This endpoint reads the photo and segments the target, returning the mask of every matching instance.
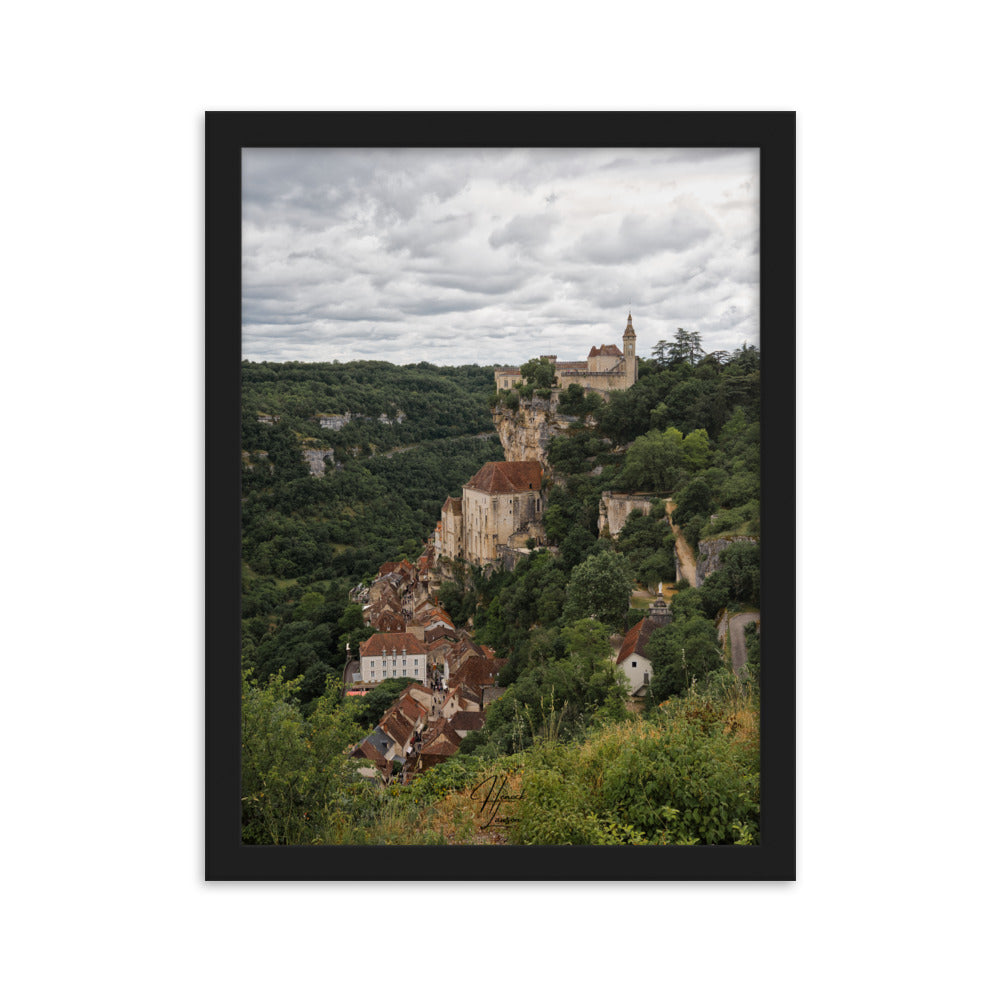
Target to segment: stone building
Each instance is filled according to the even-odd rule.
[[[558,361],[555,355],[541,355],[552,362],[556,370],[557,386],[562,389],[573,383],[605,395],[613,389],[628,389],[637,379],[636,337],[629,312],[621,349],[615,344],[592,347],[586,361]],[[512,388],[521,379],[520,368],[498,367],[494,370],[496,387],[498,391]]]
[[[543,470],[539,461],[489,462],[464,486],[460,503],[449,497],[442,512],[442,554],[448,559],[461,559],[479,566],[497,563],[500,547],[517,548],[526,545],[530,538],[543,539],[542,518],[545,506],[541,486]]]
[[[427,680],[427,650],[425,644],[415,636],[406,632],[380,633],[372,636],[361,644],[360,655],[362,681],[368,683],[378,682],[393,677],[409,677],[421,682]]]
[[[462,497],[448,497],[442,509],[440,525],[440,537],[438,553],[452,559],[463,558],[462,537]]]

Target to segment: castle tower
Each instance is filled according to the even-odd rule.
[[[627,323],[623,336],[623,343],[625,363],[626,379],[628,387],[636,383],[637,377],[637,361],[635,351],[636,336],[632,324],[632,319],[631,314],[629,311]]]

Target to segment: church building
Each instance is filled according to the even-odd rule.
[[[463,559],[479,567],[497,562],[500,547],[518,548],[526,545],[529,539],[541,540],[544,536],[542,521],[545,506],[542,491],[542,465],[537,461],[517,461],[513,462],[488,462],[463,488],[462,498],[448,498],[442,511],[441,543],[443,556],[450,559]]]

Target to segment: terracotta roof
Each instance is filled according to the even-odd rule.
[[[468,711],[462,711],[455,714],[450,720],[452,725],[456,731],[477,731],[483,728],[485,721],[485,714],[482,712]]]
[[[585,370],[587,366],[585,361],[564,361],[555,363],[555,368],[558,370]]]
[[[499,493],[515,493],[541,489],[542,465],[537,461],[518,461],[516,462],[488,462],[480,470],[465,486],[469,488],[492,494]]]
[[[419,722],[427,713],[427,709],[413,698],[407,689],[397,700],[396,706],[398,711],[409,721],[415,724]]]
[[[363,642],[360,649],[360,656],[376,656],[383,653],[391,655],[394,650],[400,655],[407,654],[426,654],[426,645],[409,632],[393,632],[391,633],[380,633],[372,636]]]
[[[412,736],[416,725],[407,719],[395,706],[380,722],[379,727],[398,744],[400,748],[404,748],[407,742]]]
[[[646,645],[651,635],[660,625],[648,617],[644,617],[642,621],[633,626],[626,635],[616,661],[619,665],[634,654],[645,656]]]
[[[396,562],[385,562],[379,569],[379,577],[391,574],[399,574],[405,576],[411,576],[416,572],[415,567],[407,560],[406,559]]]
[[[464,682],[470,684],[480,685],[491,683],[507,660],[488,659],[481,656],[472,656],[467,659],[455,670],[450,673],[450,681],[456,684]]]
[[[406,626],[406,621],[404,617],[397,613],[387,611],[372,616],[370,623],[370,627],[378,629],[383,633],[394,634],[404,631]]]
[[[450,721],[441,719],[432,728],[425,733],[421,749],[421,756],[449,756],[457,751],[462,739]]]
[[[462,499],[448,496],[444,504],[442,510],[442,516],[446,513],[450,513],[461,516],[462,514]]]
[[[610,345],[601,345],[601,348],[592,347],[589,353],[589,357],[602,356],[615,356],[619,357],[623,356],[621,350],[615,344]]]

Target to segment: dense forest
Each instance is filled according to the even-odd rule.
[[[360,782],[342,759],[332,762],[315,749],[358,740],[397,692],[387,689],[340,701],[335,692],[344,645],[368,634],[345,592],[386,558],[416,554],[444,502],[485,461],[503,458],[495,438],[474,436],[490,426],[490,406],[515,410],[530,397],[551,398],[553,374],[541,358],[524,365],[520,386],[494,395],[490,370],[366,364],[341,386],[335,374],[352,366],[293,366],[245,366],[245,488],[244,648],[246,673],[244,758],[246,787],[258,789],[246,810],[247,838],[258,842],[479,842],[464,820],[463,790],[486,774],[516,775],[522,793],[519,821],[505,843],[753,843],[757,835],[759,638],[754,625],[747,630],[748,670],[738,679],[725,659],[716,624],[720,611],[759,608],[760,564],[756,541],[735,541],[722,552],[720,567],[699,587],[670,588],[672,621],[648,641],[654,675],[641,718],[629,706],[625,684],[609,656],[609,639],[642,620],[648,601],[635,600],[636,589],[674,581],[674,526],[694,549],[704,539],[760,538],[760,356],[754,347],[705,355],[697,334],[681,330],[640,363],[637,384],[606,399],[575,386],[561,392],[558,413],[576,420],[550,443],[546,541],[509,572],[467,568],[440,588],[439,598],[456,622],[473,621],[475,637],[508,661],[498,680],[507,692],[487,709],[485,728],[466,737],[458,754],[409,785],[379,790]],[[469,412],[434,418],[406,395],[411,375],[422,385],[436,379],[453,380],[471,402]],[[650,513],[632,512],[617,539],[597,531],[601,492],[609,490],[653,495]],[[307,436],[333,448],[339,467],[320,478],[307,476],[300,451]],[[297,812],[311,819],[294,834],[274,826],[289,807],[269,800],[286,781]],[[302,784],[273,756],[275,739],[253,736],[283,721],[281,761],[300,758]],[[319,430],[311,414],[349,411],[365,415],[339,431]],[[376,452],[419,440],[418,448],[387,455]],[[407,415],[401,424],[378,421],[399,411]]]
[[[492,369],[480,367],[441,368],[425,364],[397,366],[382,362],[243,364],[243,662],[261,682],[282,667],[288,679],[302,678],[300,696],[308,705],[323,692],[327,676],[340,676],[347,642],[354,648],[369,632],[361,626],[360,609],[347,599],[350,587],[373,575],[383,561],[403,557],[416,558],[437,522],[444,497],[455,493],[487,461],[504,458],[492,424],[488,400],[493,389]],[[302,451],[306,447],[333,448],[342,459],[322,476],[311,476]],[[338,430],[319,428],[316,413],[348,411],[364,415]],[[395,407],[407,413],[402,424],[380,424],[378,415]]]

